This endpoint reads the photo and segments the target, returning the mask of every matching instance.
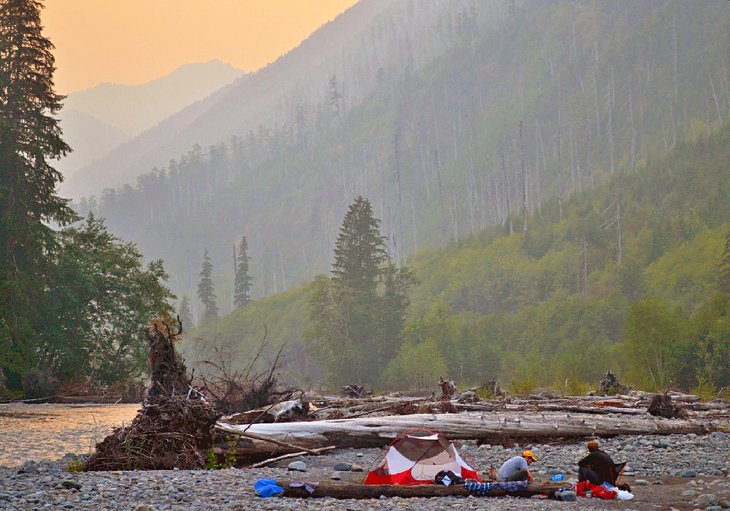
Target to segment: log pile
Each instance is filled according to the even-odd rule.
[[[435,397],[419,398],[395,396],[381,396],[358,399],[329,398],[309,401],[311,408],[305,420],[294,422],[273,421],[267,424],[235,421],[225,416],[214,427],[229,439],[228,448],[235,448],[239,460],[252,462],[265,458],[312,451],[332,446],[339,448],[382,447],[402,432],[420,428],[436,430],[455,440],[474,440],[481,443],[510,445],[516,441],[547,442],[590,437],[605,437],[625,435],[703,434],[730,426],[730,405],[723,402],[700,403],[698,396],[676,393],[669,393],[687,415],[684,420],[658,418],[647,414],[652,394],[632,391],[628,394],[609,397],[589,396],[560,397],[552,395],[538,394],[527,397],[460,403],[458,399],[444,401]],[[239,437],[231,444],[232,437]]]

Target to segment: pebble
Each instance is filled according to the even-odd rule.
[[[375,449],[342,449],[301,461],[253,470],[229,469],[224,470],[70,473],[63,470],[77,455],[67,454],[62,461],[20,462],[15,466],[0,469],[0,509],[9,511],[35,509],[128,511],[203,511],[209,509],[224,511],[259,509],[266,511],[314,510],[351,511],[416,509],[420,511],[436,511],[453,508],[468,511],[495,511],[523,509],[527,511],[566,510],[570,504],[533,499],[480,499],[476,498],[390,499],[364,501],[325,499],[308,500],[290,499],[261,499],[252,492],[253,484],[258,478],[324,480],[340,475],[333,467],[344,464],[366,470],[382,460],[383,450]],[[695,491],[682,502],[705,510],[708,506],[695,503],[703,494],[717,497],[710,507],[722,505],[730,509],[730,485],[728,481],[712,482],[704,476],[717,472],[727,475],[730,444],[724,436],[714,435],[700,436],[670,435],[658,438],[622,436],[601,440],[602,448],[618,462],[627,461],[629,470],[641,480],[650,481],[691,471],[696,475],[685,483]],[[530,467],[544,474],[564,473],[574,483],[577,460],[586,455],[585,442],[556,445],[529,444],[506,448],[499,445],[477,445],[472,442],[463,442],[458,449],[466,460],[474,459],[479,470],[487,470],[492,465],[498,468],[505,460],[527,449],[534,451],[540,461]],[[306,477],[286,468],[295,464],[306,467]],[[654,444],[662,442],[668,447],[656,448]],[[589,508],[600,504],[591,502]],[[631,504],[639,504],[638,498]]]
[[[718,502],[716,495],[712,494],[702,494],[697,497],[696,501],[696,505],[703,507],[715,506]]]

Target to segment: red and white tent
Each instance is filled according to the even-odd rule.
[[[367,474],[364,484],[369,485],[387,484],[408,485],[433,484],[435,476],[441,471],[448,470],[465,479],[470,479],[481,481],[476,470],[472,469],[460,456],[453,443],[441,434],[428,431],[426,436],[417,436],[412,432],[405,434],[392,442],[382,462]]]

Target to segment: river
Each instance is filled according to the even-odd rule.
[[[57,459],[68,453],[80,454],[92,452],[96,444],[101,441],[115,428],[131,422],[140,407],[140,404],[118,404],[114,405],[88,404],[0,404],[0,466],[18,466],[30,460]]]

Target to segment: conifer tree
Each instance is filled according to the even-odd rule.
[[[335,382],[377,384],[381,373],[400,345],[400,335],[408,302],[406,293],[414,278],[406,268],[397,269],[391,262],[385,248],[385,238],[379,233],[379,220],[374,217],[370,201],[359,196],[346,213],[335,246],[331,279],[322,275],[315,280],[310,301],[310,317],[313,326],[305,335],[328,370],[330,379]]]
[[[240,308],[245,307],[251,300],[251,290],[253,279],[249,272],[249,261],[247,239],[243,235],[239,247],[238,255],[234,257],[236,263],[234,289],[234,303],[235,307]]]
[[[204,250],[204,258],[202,268],[200,275],[201,279],[198,286],[198,296],[204,307],[203,313],[201,321],[204,322],[218,317],[218,311],[212,278],[212,264],[209,257],[207,249]]]
[[[180,304],[178,314],[179,317],[184,329],[188,329],[194,327],[189,299],[188,299],[187,295],[183,295]]]
[[[35,0],[3,0],[0,4],[0,342],[6,350],[3,359],[25,359],[27,364],[35,351],[31,345],[40,327],[38,323],[47,295],[48,266],[55,247],[54,233],[49,224],[66,225],[76,218],[67,201],[56,194],[56,187],[62,180],[62,175],[49,164],[49,160],[60,158],[71,150],[62,139],[58,120],[52,116],[60,110],[63,97],[53,91],[54,58],[51,51],[54,47],[50,41],[43,37],[40,15],[42,4]]]

